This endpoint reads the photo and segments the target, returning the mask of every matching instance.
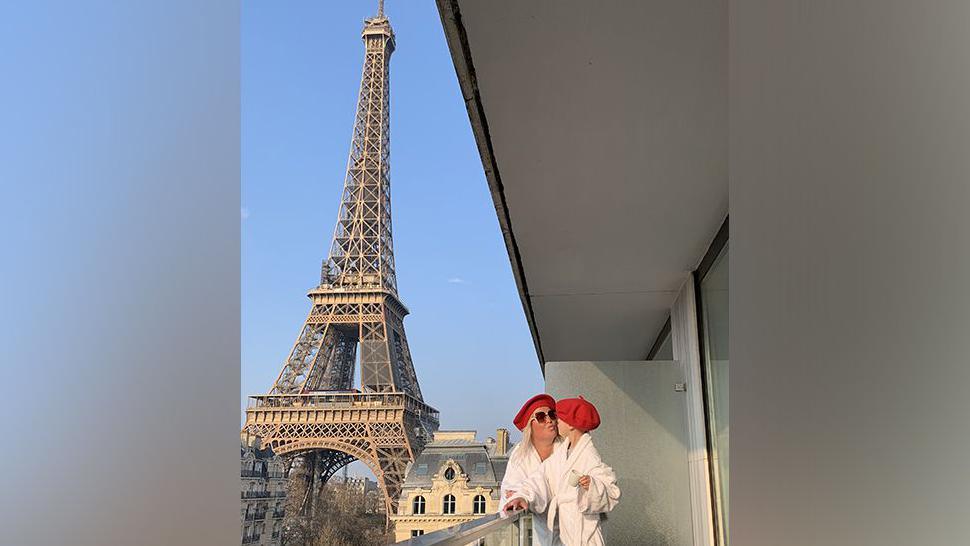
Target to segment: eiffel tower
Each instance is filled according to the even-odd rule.
[[[277,454],[299,460],[307,475],[302,510],[307,511],[319,489],[337,470],[358,459],[374,472],[385,498],[388,515],[395,513],[407,465],[418,455],[438,425],[438,412],[423,401],[402,323],[408,311],[398,297],[392,243],[389,171],[389,59],[395,47],[394,33],[379,1],[377,16],[365,20],[362,35],[365,46],[365,57],[345,183],[328,259],[323,262],[320,285],[307,293],[313,303],[302,329],[269,394],[251,397],[243,430],[258,437]],[[353,386],[358,350],[361,370],[359,389]]]

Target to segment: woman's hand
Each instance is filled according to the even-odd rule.
[[[516,498],[505,505],[504,510],[507,511],[512,511],[518,509],[523,509],[523,510],[528,508],[528,504],[525,500],[520,498]]]
[[[505,494],[505,498],[508,498],[512,496],[515,492],[514,490],[507,490]]]
[[[584,475],[579,478],[578,483],[584,490],[588,490],[590,485],[590,476],[588,475]]]

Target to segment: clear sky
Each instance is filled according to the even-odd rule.
[[[501,425],[515,430],[510,421],[524,400],[542,389],[542,377],[511,272],[510,265],[435,4],[432,0],[387,0],[385,10],[396,33],[397,47],[391,61],[391,175],[393,223],[399,294],[411,312],[404,323],[425,401],[440,410],[442,429],[477,429],[482,439]],[[267,392],[277,376],[310,308],[305,292],[319,282],[320,265],[329,247],[345,172],[363,57],[362,20],[377,13],[375,1],[332,1],[244,2],[242,22],[242,408],[248,395]]]

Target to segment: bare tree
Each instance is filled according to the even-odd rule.
[[[365,491],[339,483],[328,483],[317,492],[311,492],[312,501],[305,508],[306,484],[306,473],[297,463],[290,472],[290,487],[281,541],[283,546],[383,546],[393,541],[393,535],[385,527],[385,516],[369,510]]]

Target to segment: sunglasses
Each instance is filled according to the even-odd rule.
[[[541,423],[545,423],[547,418],[551,420],[557,420],[557,415],[555,410],[549,410],[548,412],[542,411],[537,412],[534,414],[534,418],[537,422]]]

